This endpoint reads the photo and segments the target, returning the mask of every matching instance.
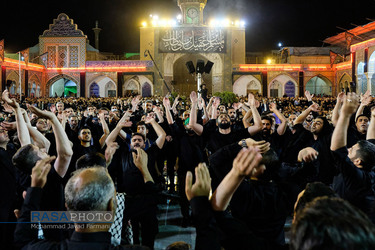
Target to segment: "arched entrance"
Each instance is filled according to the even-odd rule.
[[[203,56],[199,54],[187,54],[177,59],[173,65],[173,76],[174,84],[173,86],[175,91],[182,95],[188,96],[192,91],[197,91],[197,81],[194,74],[189,74],[189,73],[186,67],[186,62],[192,61],[195,67],[198,59],[203,60],[205,63],[209,60]],[[208,93],[212,93],[212,76],[211,72],[208,74],[204,73],[202,76],[202,83],[205,83],[208,90]]]
[[[352,80],[350,76],[346,73],[344,73],[344,74],[341,78],[339,83],[339,87],[337,91],[338,93],[341,92],[345,92],[345,93],[350,91],[350,83]]]
[[[63,97],[77,97],[78,87],[76,80],[71,77],[67,75],[57,75],[49,80],[46,85],[46,89],[50,91],[48,91],[50,97],[56,97],[54,96]]]
[[[248,93],[253,93],[254,95],[258,94],[262,94],[261,84],[259,80],[253,76],[251,75],[245,75],[237,79],[233,85],[233,93],[234,93],[239,96],[247,96]]]
[[[133,79],[128,80],[124,85],[124,96],[129,96],[138,95],[140,92],[140,84],[137,80],[132,78]]]
[[[270,93],[270,95],[268,96],[273,97],[282,97],[282,84],[277,80],[272,81],[269,85]]]
[[[143,97],[148,97],[152,96],[154,87],[150,79],[143,75],[134,75],[124,83],[123,88],[124,97],[125,96],[129,96],[139,94]]]
[[[36,98],[34,97],[39,97],[38,86],[40,91],[40,82],[39,77],[35,74],[29,78],[28,88],[27,92],[29,97]]]
[[[10,94],[12,95],[19,94],[20,91],[19,86],[19,75],[16,71],[12,70],[7,77],[6,86],[8,89]],[[22,88],[22,85],[21,86]]]
[[[111,81],[109,81],[105,86],[105,97],[116,97],[116,88],[115,84]]]
[[[69,79],[62,78],[53,83],[50,89],[49,95],[53,97],[76,97],[77,95],[77,84]]]
[[[103,75],[101,75],[92,80],[93,81],[89,84],[88,93],[87,91],[88,96],[92,96],[93,94],[98,97],[116,97],[117,95],[117,90],[115,82],[110,77]],[[91,88],[93,88],[94,93],[91,93]]]
[[[332,84],[328,79],[323,76],[321,76],[320,75],[312,78],[308,81],[305,87],[305,89],[309,91],[310,93],[316,95],[314,96],[323,95],[332,95]]]
[[[269,85],[268,92],[268,96],[273,97],[281,97],[285,95],[289,97],[295,97],[296,95],[297,82],[290,75],[286,74],[280,74],[278,75],[272,79]]]

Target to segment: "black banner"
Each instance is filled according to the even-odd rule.
[[[174,28],[170,29],[160,30],[159,41],[159,53],[226,53],[226,40],[227,34],[226,30],[211,28]]]

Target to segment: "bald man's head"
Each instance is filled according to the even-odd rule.
[[[68,211],[107,211],[109,207],[114,208],[115,194],[115,189],[114,184],[106,169],[100,166],[88,168],[80,169],[74,172],[73,176],[69,180],[65,188],[65,199]]]

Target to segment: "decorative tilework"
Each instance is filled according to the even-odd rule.
[[[48,59],[47,67],[50,68],[56,67],[56,46],[48,46],[47,48],[48,56],[49,54]]]
[[[69,63],[68,61],[66,67],[79,67],[84,67],[86,59],[86,38],[84,37],[49,37],[43,38],[45,37],[40,37],[39,40],[39,46],[40,50],[39,53],[42,54],[48,51],[48,47],[50,46],[54,46],[58,45],[63,46],[68,46],[68,53],[65,55],[68,56],[69,54],[69,61],[70,59]],[[74,55],[70,54],[72,50]],[[50,58],[50,52],[49,54],[49,60]],[[60,67],[56,65],[55,67]],[[73,62],[72,62],[71,61],[73,58]],[[74,64],[71,66],[71,63]]]
[[[67,67],[67,46],[59,46],[58,49],[58,67],[65,68],[63,67]]]
[[[78,67],[79,57],[78,46],[69,46],[69,51],[70,55],[69,62],[69,67]]]
[[[73,23],[73,19],[71,19],[64,13],[62,13],[58,15],[57,19],[54,19],[53,24],[50,24],[49,29],[44,31],[42,37],[83,37],[85,36],[83,32],[81,30],[77,29],[77,25]]]

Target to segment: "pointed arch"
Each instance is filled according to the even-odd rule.
[[[270,81],[268,89],[268,96],[273,97],[281,97],[285,95],[292,97],[296,96],[298,88],[298,82],[290,75],[286,73],[282,73],[276,76]]]
[[[262,86],[259,80],[253,76],[251,75],[245,75],[240,77],[234,82],[233,87],[233,93],[234,93],[239,96],[245,96],[249,93],[257,94],[257,93],[262,95]]]
[[[318,95],[332,95],[332,84],[330,80],[326,77],[323,75],[319,74],[310,78],[309,81],[307,81],[305,88],[306,90],[310,91],[311,94]]]
[[[348,92],[350,89],[350,82],[352,81],[352,77],[349,74],[345,72],[341,77],[339,81],[339,83],[338,87],[337,92]]]
[[[59,74],[51,78],[47,81],[46,87],[46,91],[49,95],[50,96],[55,96],[56,93],[59,96],[66,95],[66,91],[72,92],[76,95],[78,93],[79,89],[79,85],[77,81],[72,77],[68,75],[63,74]],[[68,86],[71,88],[67,89],[65,86],[67,82],[69,82],[74,83],[75,87],[74,89],[74,86]],[[59,86],[54,85],[57,81],[61,82],[57,85]],[[57,87],[57,89],[53,89],[53,87]]]
[[[97,84],[99,89],[99,93],[98,93],[100,97],[108,97],[109,95],[111,96],[117,96],[117,87],[114,80],[110,77],[106,75],[101,75],[97,77],[91,80],[92,81],[88,84],[89,88],[87,90],[87,96],[90,96],[90,88],[93,83],[95,83]],[[107,92],[111,90],[110,94]],[[107,88],[110,86],[110,89]]]

